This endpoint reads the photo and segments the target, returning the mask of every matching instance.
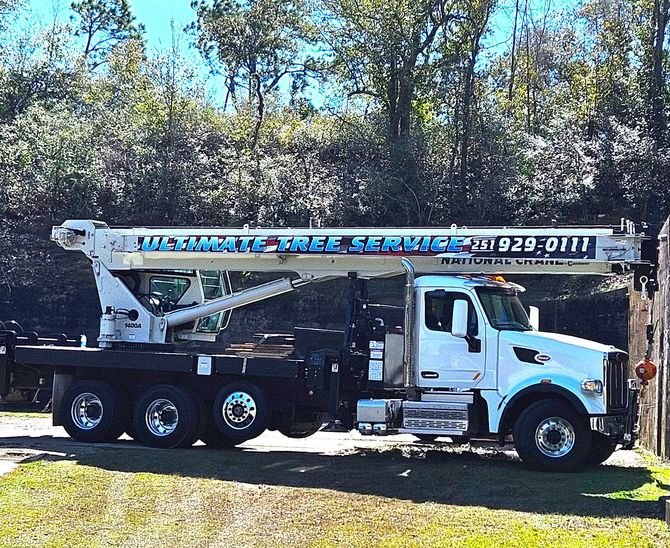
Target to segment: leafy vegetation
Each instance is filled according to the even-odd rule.
[[[194,0],[192,25],[173,29],[173,42],[157,53],[146,48],[144,29],[128,0],[85,0],[73,2],[69,14],[38,25],[22,24],[28,0],[1,0],[0,7],[0,290],[6,302],[17,288],[38,288],[45,301],[59,293],[48,229],[68,218],[101,218],[111,224],[296,225],[452,225],[615,221],[624,216],[657,224],[668,214],[668,147],[667,0],[576,0],[569,10],[552,9],[550,3],[447,0],[315,0]],[[212,99],[202,79],[202,66],[220,75],[221,88]],[[189,43],[202,55],[194,59]]]

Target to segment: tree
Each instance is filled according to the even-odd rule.
[[[18,9],[22,5],[22,0],[0,0],[0,32],[4,31],[6,26],[6,19]]]
[[[387,118],[387,137],[392,142],[410,135],[413,105],[418,88],[433,82],[439,45],[448,39],[450,31],[449,25],[458,19],[457,0],[322,0],[320,17],[325,39],[333,55],[333,69],[343,83],[348,97],[365,96],[381,105]]]
[[[637,3],[638,11],[640,18],[640,36],[642,43],[642,61],[641,80],[647,103],[647,123],[650,134],[658,147],[664,143],[667,126],[664,96],[667,90],[667,53],[665,49],[668,19],[670,15],[670,0],[645,0]]]
[[[37,27],[24,28],[19,25],[14,29],[12,40],[0,48],[0,120],[11,121],[35,103],[42,102],[47,104],[74,97],[78,91],[82,75],[78,67],[72,65],[68,52],[71,44],[67,27],[58,23],[55,18],[51,24]]]
[[[465,64],[463,68],[462,105],[460,111],[455,118],[461,121],[459,134],[460,146],[460,181],[463,186],[467,183],[469,151],[471,130],[472,106],[476,76],[475,71],[480,51],[482,38],[488,26],[490,16],[493,9],[493,2],[489,0],[479,0],[470,3],[463,28],[463,41],[465,45]]]
[[[77,14],[71,18],[76,21],[75,36],[84,38],[83,57],[91,72],[107,61],[108,54],[116,45],[132,39],[139,40],[144,30],[143,24],[135,25],[135,18],[131,12],[128,0],[83,0],[71,3],[71,9]]]
[[[230,101],[235,109],[240,110],[249,105],[255,110],[255,122],[251,133],[250,148],[255,149],[263,122],[268,96],[278,91],[281,81],[290,76],[297,83],[307,75],[314,73],[317,67],[316,63],[306,51],[307,46],[313,41],[313,31],[303,0],[251,0],[242,2],[234,0],[215,0],[211,5],[204,0],[195,0],[191,3],[197,14],[197,21],[189,28],[196,36],[196,45],[215,71],[224,73],[227,91],[224,110]]]

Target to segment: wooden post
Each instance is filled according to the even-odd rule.
[[[657,277],[659,282],[659,288],[652,301],[643,301],[639,293],[635,292],[631,281],[629,295],[629,338],[630,376],[635,376],[634,366],[644,355],[647,349],[646,326],[651,314],[651,322],[654,327],[654,344],[650,358],[658,367],[658,375],[644,390],[640,404],[641,421],[640,444],[647,449],[664,458],[670,457],[670,403],[668,399],[670,392],[670,374],[668,361],[670,344],[666,335],[666,327],[670,325],[670,272],[669,268],[670,244],[668,237],[670,230],[670,217],[663,227],[659,236],[659,260]]]

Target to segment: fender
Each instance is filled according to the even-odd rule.
[[[499,423],[498,433],[503,432],[508,429],[506,423],[509,417],[509,412],[517,402],[526,396],[531,394],[558,395],[570,402],[575,408],[579,414],[588,415],[589,413],[580,398],[575,394],[562,386],[551,383],[539,383],[527,386],[515,394],[505,403],[502,415]]]

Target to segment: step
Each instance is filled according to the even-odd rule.
[[[403,423],[401,432],[454,435],[463,435],[467,431],[469,422],[468,407],[467,403],[424,401],[408,401],[403,403]]]
[[[421,402],[442,402],[459,403],[472,404],[474,400],[474,395],[472,392],[438,391],[432,391],[421,394]]]

